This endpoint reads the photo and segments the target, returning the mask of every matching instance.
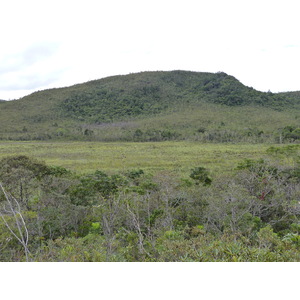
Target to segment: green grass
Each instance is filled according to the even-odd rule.
[[[182,175],[189,174],[192,167],[201,166],[208,168],[213,174],[230,172],[245,158],[257,159],[266,156],[266,151],[271,145],[255,144],[203,144],[195,142],[173,142],[162,142],[136,143],[132,142],[122,143],[118,142],[114,143],[92,142],[0,142],[0,159],[7,156],[16,155],[27,155],[43,161],[51,165],[61,166],[70,169],[79,173],[87,173],[92,172],[98,169],[109,173],[120,172],[130,169],[135,169],[140,168],[149,172],[154,173],[166,171],[178,175]]]

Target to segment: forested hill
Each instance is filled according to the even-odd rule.
[[[208,102],[233,106],[254,104],[265,106],[281,106],[287,104],[287,98],[271,94],[259,92],[240,83],[237,79],[224,73],[210,74],[212,73],[201,73],[181,71],[175,71],[171,72],[147,72],[122,76],[117,76],[90,82],[82,86],[82,91],[77,91],[62,101],[61,106],[61,110],[68,116],[83,118],[87,121],[98,122],[116,121],[128,116],[151,115],[171,110],[181,105],[195,104],[201,102]]]
[[[288,94],[276,94],[260,92],[245,86],[232,76],[230,76],[225,73],[203,73],[183,71],[173,71],[169,72],[145,72],[120,76],[115,76],[89,82],[62,89],[53,89],[34,93],[20,100],[25,104],[35,103],[39,105],[46,105],[49,110],[58,113],[63,117],[79,118],[79,119],[91,122],[97,122],[118,121],[129,116],[147,115],[151,115],[168,110],[172,110],[181,104],[186,105],[193,103],[205,102],[221,104],[229,106],[248,105],[252,104],[266,106],[281,106],[290,104],[300,99],[300,95],[297,97],[288,97]]]
[[[298,103],[299,105],[300,101],[300,91],[295,91],[293,92],[286,92],[278,93],[277,95],[282,98],[286,99],[289,103],[295,103],[293,104]]]
[[[203,133],[218,129],[221,123],[223,130],[238,131],[243,122],[243,126],[259,126],[261,121],[252,118],[262,113],[271,112],[278,126],[298,126],[293,120],[287,124],[285,112],[292,109],[296,119],[298,111],[297,107],[300,102],[300,92],[275,94],[260,92],[245,86],[232,76],[222,72],[216,73],[204,73],[184,71],[155,72],[144,72],[126,75],[110,77],[64,88],[46,90],[37,92],[18,100],[1,102],[0,117],[0,139],[39,139],[80,139],[85,138],[103,140],[135,140],[138,135],[141,140],[153,139],[148,133],[143,138],[143,130],[161,132],[172,127],[171,133],[165,133],[169,138],[176,139],[189,138],[197,133]],[[231,112],[235,112],[235,125],[232,122]],[[253,116],[246,116],[252,110]],[[245,125],[245,117],[250,123]],[[260,131],[269,130],[263,127]],[[283,113],[278,115],[279,110]]]

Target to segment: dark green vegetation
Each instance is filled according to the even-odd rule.
[[[174,72],[149,72],[111,77],[65,88],[40,91],[19,100],[0,103],[0,250],[0,261],[300,261],[300,136],[299,116],[300,92],[274,94],[259,92],[242,84],[233,77],[223,73]]]
[[[273,94],[260,92],[245,86],[233,77],[223,73],[202,73],[183,71],[173,71],[171,72],[145,72],[134,74],[110,77],[65,88],[54,89],[37,92],[18,100],[1,103],[0,114],[1,125],[0,130],[0,139],[7,140],[83,140],[106,141],[153,141],[176,140],[192,140],[204,142],[249,142],[253,143],[272,142],[291,142],[299,140],[299,114],[300,96],[299,92]]]
[[[212,174],[210,170],[202,166],[193,166],[180,177],[164,170],[153,174],[138,168],[115,173],[98,170],[81,175],[61,167],[54,167],[26,156],[14,156],[3,158],[0,162],[0,181],[5,189],[1,191],[1,199],[0,261],[99,261],[300,261],[300,203],[300,182],[299,145],[278,146],[268,147],[265,159],[240,159],[230,174]],[[287,159],[291,162],[289,167],[286,163]]]

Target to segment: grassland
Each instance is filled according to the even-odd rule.
[[[18,155],[27,155],[43,161],[51,165],[61,166],[70,169],[79,173],[87,173],[92,172],[98,169],[110,173],[139,168],[154,173],[164,171],[185,176],[194,166],[203,166],[211,170],[212,173],[226,173],[230,172],[235,168],[237,164],[245,158],[256,159],[261,158],[266,156],[266,150],[271,146],[264,144],[205,144],[194,142],[156,142],[140,143],[128,142],[124,143],[80,142],[0,142],[0,159],[7,156]]]

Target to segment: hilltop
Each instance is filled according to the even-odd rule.
[[[298,125],[300,98],[300,92],[280,93],[275,94],[261,92],[244,85],[235,78],[222,72],[216,73],[205,73],[185,71],[156,71],[114,76],[79,84],[69,87],[39,91],[18,100],[1,102],[0,118],[1,122],[0,139],[25,140],[40,140],[59,139],[80,140],[84,139],[110,141],[148,141],[182,139],[190,139],[208,142],[269,141],[289,139],[298,140]]]

